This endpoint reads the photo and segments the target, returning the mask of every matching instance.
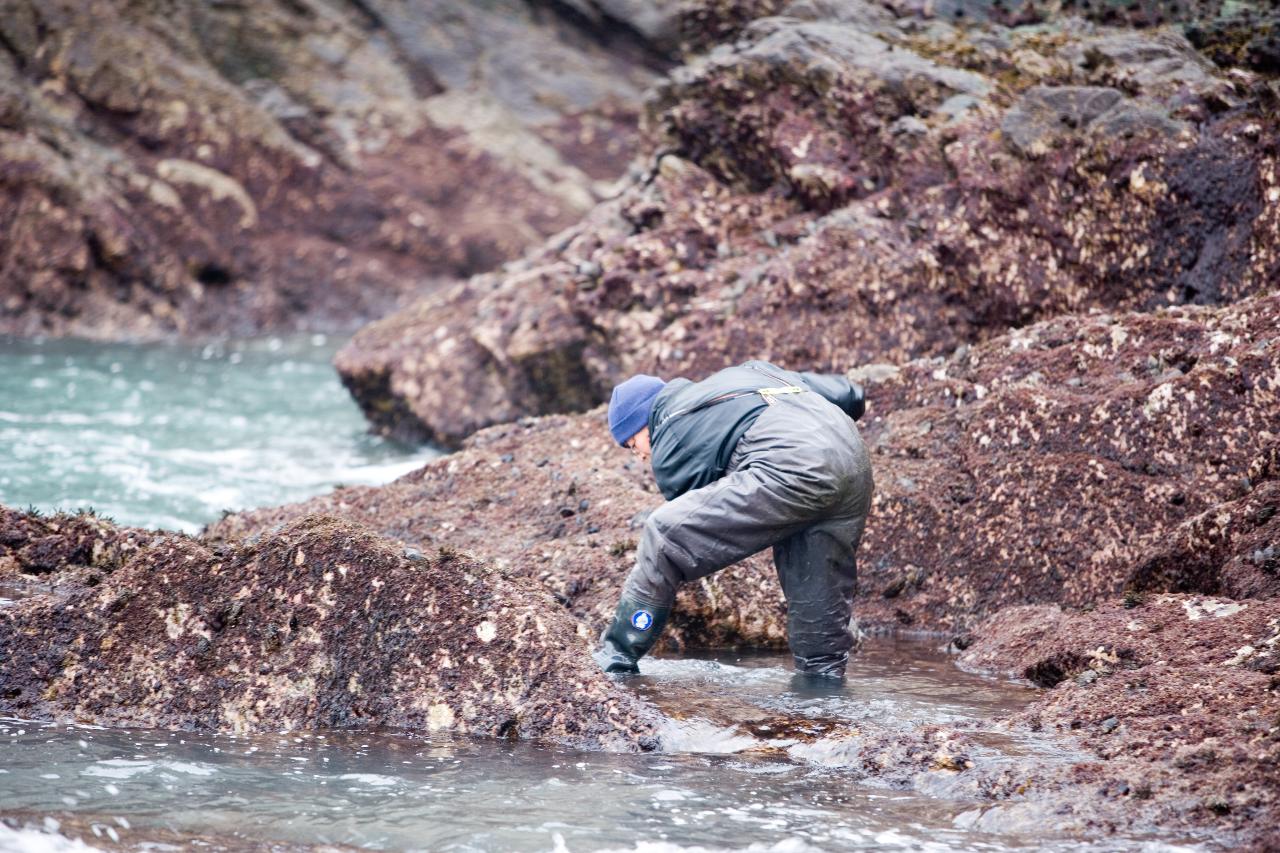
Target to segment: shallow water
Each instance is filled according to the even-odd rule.
[[[851,781],[850,774],[779,751],[762,750],[770,736],[725,721],[725,714],[891,721],[901,725],[980,718],[1026,701],[1024,688],[958,673],[929,641],[878,639],[856,661],[844,690],[821,692],[798,690],[784,655],[651,661],[631,686],[685,716],[664,739],[676,751],[647,755],[599,754],[496,741],[465,742],[396,733],[293,734],[250,738],[64,727],[11,721],[0,722],[0,814],[19,815],[37,827],[45,817],[112,829],[125,843],[168,831],[231,848],[273,842],[340,843],[381,850],[488,851],[601,851],[749,850],[788,853],[817,850],[1092,849],[1070,837],[1002,835],[965,830],[962,815],[975,804]],[[1140,849],[1143,840],[1109,838],[1101,849]]]
[[[74,341],[0,341],[0,504],[48,511],[91,507],[121,523],[194,532],[226,511],[286,503],[327,491],[336,484],[383,483],[419,466],[436,452],[397,444],[368,434],[365,419],[342,386],[329,361],[339,342],[321,336],[243,341],[204,346],[104,344]]]

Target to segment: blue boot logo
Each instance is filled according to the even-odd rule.
[[[653,625],[653,616],[649,611],[641,609],[634,612],[630,620],[633,627],[640,631],[646,631]]]

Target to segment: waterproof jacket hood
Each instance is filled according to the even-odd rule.
[[[680,377],[669,382],[655,400],[649,418],[652,466],[659,488],[668,500],[723,477],[737,443],[770,404],[762,389],[798,388],[819,394],[856,421],[865,411],[864,390],[841,375],[792,372],[763,361],[751,361],[739,366],[726,368],[697,383]]]

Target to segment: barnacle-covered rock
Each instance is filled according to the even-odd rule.
[[[655,60],[641,43],[632,51],[611,50],[573,21],[521,0],[490,3],[286,2],[225,3],[13,0],[0,13],[0,275],[0,333],[78,335],[102,339],[354,328],[428,291],[437,279],[486,270],[575,221],[601,197],[631,159],[641,92],[654,77]]]
[[[608,680],[589,657],[588,634],[537,584],[450,550],[412,551],[349,522],[313,515],[249,543],[209,547],[182,535],[147,534],[123,564],[91,586],[51,579],[69,589],[30,595],[0,609],[0,711],[22,717],[108,725],[234,732],[378,726],[555,742],[592,748],[635,750],[655,747],[655,713]],[[6,511],[5,536],[30,520]]]
[[[518,416],[587,409],[628,373],[701,374],[756,356],[811,370],[937,356],[1066,311],[1153,309],[1162,305],[1223,304],[1266,291],[1280,274],[1280,136],[1266,81],[1253,72],[1218,69],[1173,28],[1134,32],[1067,20],[1053,27],[965,28],[936,22],[923,29],[872,4],[797,2],[746,25],[739,37],[672,71],[647,104],[651,168],[621,195],[505,270],[473,279],[363,329],[336,358],[338,370],[377,430],[455,445],[475,429]]]

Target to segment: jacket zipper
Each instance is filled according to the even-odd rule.
[[[701,410],[720,403],[759,393],[765,389],[755,389],[750,391],[734,392],[721,395],[691,407],[667,414],[658,425],[659,429],[674,418]],[[747,367],[763,374],[785,386],[787,385],[786,381],[771,372],[755,366],[748,365]],[[766,398],[765,402],[769,405],[773,404]]]

